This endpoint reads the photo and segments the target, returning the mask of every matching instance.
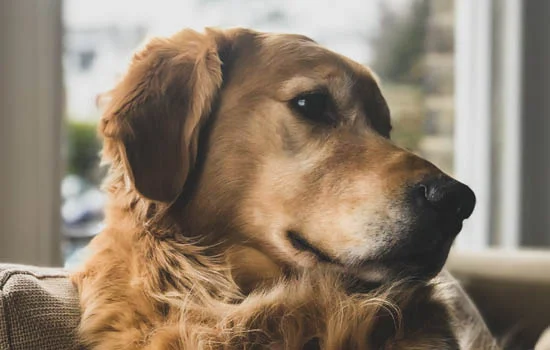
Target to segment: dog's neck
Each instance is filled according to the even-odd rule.
[[[262,287],[267,287],[282,278],[286,275],[285,267],[281,266],[260,251],[251,247],[240,245],[232,245],[226,252],[226,259],[231,269],[233,278],[245,294]]]

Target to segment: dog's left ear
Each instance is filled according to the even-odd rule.
[[[226,51],[231,39],[224,31],[208,30],[203,34],[190,30],[184,30],[169,38],[163,39],[153,39],[143,50],[135,55],[126,75],[111,93],[111,99],[101,120],[100,132],[104,137],[105,151],[119,156],[125,166],[125,170],[136,190],[145,197],[156,201],[171,202],[176,199],[181,192],[197,157],[198,137],[201,126],[210,113],[222,83],[222,62],[219,54],[221,49]]]

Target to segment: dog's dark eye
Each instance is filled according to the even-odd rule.
[[[330,98],[327,93],[317,92],[313,92],[300,95],[291,100],[291,107],[299,113],[305,118],[314,121],[332,121],[330,110]]]

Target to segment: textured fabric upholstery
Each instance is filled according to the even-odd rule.
[[[76,290],[67,277],[67,272],[61,269],[31,267],[29,266],[0,264],[0,350],[23,350],[38,349],[42,350],[59,349],[78,349],[75,339],[75,333],[79,320],[79,304]]]

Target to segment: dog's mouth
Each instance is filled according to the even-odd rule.
[[[312,244],[296,231],[290,230],[287,233],[287,238],[295,250],[302,252],[306,252],[311,254],[315,256],[318,260],[322,262],[335,264],[342,265],[338,261]]]
[[[404,275],[422,278],[432,278],[441,270],[445,262],[452,242],[444,242],[430,247],[422,251],[411,252],[406,246],[395,250],[376,259],[370,259],[358,262],[356,261],[352,264],[347,264],[332,256],[314,245],[304,237],[297,231],[290,230],[285,233],[288,240],[294,249],[299,252],[307,253],[315,257],[317,261],[324,263],[335,265],[342,269],[352,273],[362,275],[365,271],[373,268],[377,270],[393,271],[396,273],[390,273],[387,277],[392,278]]]

